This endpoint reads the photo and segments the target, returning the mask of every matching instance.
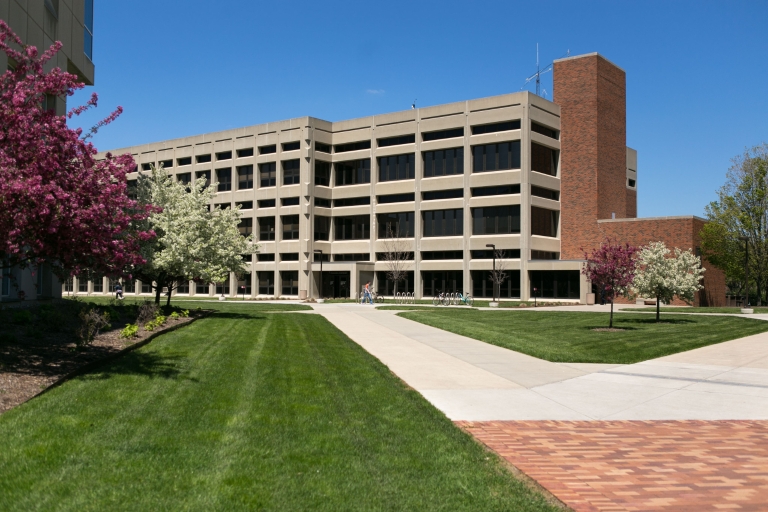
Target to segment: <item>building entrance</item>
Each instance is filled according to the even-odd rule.
[[[325,271],[323,274],[323,282],[322,291],[324,298],[350,298],[350,271]]]

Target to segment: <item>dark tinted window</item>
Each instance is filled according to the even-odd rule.
[[[494,144],[473,146],[473,163],[472,172],[482,172],[513,169],[520,169],[520,141],[511,141],[502,143]]]
[[[253,209],[253,201],[243,201],[241,202],[236,202],[236,206],[240,206],[240,209],[243,210],[249,209]]]
[[[275,207],[276,205],[276,200],[274,199],[268,199],[264,200],[259,200],[258,203],[258,207],[261,208],[268,208]]]
[[[334,207],[359,206],[362,205],[369,205],[371,200],[370,196],[365,196],[363,197],[345,198],[332,200]]]
[[[463,259],[463,251],[422,251],[421,256],[422,260],[436,260]]]
[[[178,158],[177,161],[177,166],[182,166],[191,165],[191,157],[185,157],[183,158]]]
[[[331,200],[322,198],[317,198],[316,196],[315,201],[315,206],[320,207],[330,208],[331,206]]]
[[[493,292],[493,283],[490,278],[491,271],[487,270],[473,270],[470,275],[472,282],[472,295],[475,297],[489,297],[512,298],[520,298],[521,294],[520,274],[520,270],[506,270],[507,275],[506,279],[498,286],[495,295]]]
[[[370,239],[370,215],[355,215],[357,216],[339,217],[334,217],[334,240],[345,240]]]
[[[404,144],[415,143],[415,133],[410,135],[405,135],[401,136],[378,139],[376,144],[380,147],[386,147],[396,145],[400,145]]]
[[[331,152],[331,146],[327,144],[324,144],[319,142],[315,142],[315,150],[318,151],[330,154]]]
[[[282,146],[282,150],[285,151],[292,151],[300,149],[300,142],[298,141],[293,141],[295,142],[283,143]]]
[[[472,188],[472,197],[477,197],[497,195],[520,194],[520,184],[513,184],[511,185],[505,185],[485,187],[480,187]]]
[[[295,206],[300,204],[299,199],[299,197],[289,197],[287,198],[282,198],[281,201],[281,205],[284,206]]]
[[[238,225],[238,229],[241,235],[245,237],[252,233],[253,223],[253,218],[241,218]]]
[[[329,240],[330,235],[331,221],[331,217],[318,216],[314,216],[314,240]]]
[[[552,190],[536,186],[531,186],[531,194],[534,196],[550,199],[557,201],[559,200],[559,191]]]
[[[334,164],[335,176],[335,185],[339,186],[370,183],[370,159],[352,160],[354,161],[339,162]]]
[[[238,190],[253,189],[253,166],[251,165],[237,167],[238,181]]]
[[[462,174],[464,173],[464,148],[452,148],[443,150],[429,151],[423,153],[423,177],[433,177]]]
[[[383,195],[377,196],[377,202],[380,204],[394,203],[401,202],[409,202],[415,200],[415,193],[403,193],[401,194],[395,194]]]
[[[274,296],[274,272],[270,271],[257,272],[258,284],[258,294],[265,295]],[[268,255],[260,255],[258,257],[258,261],[274,261],[274,254]],[[261,257],[271,256],[271,259],[268,260]]]
[[[181,173],[177,175],[177,181],[182,184],[186,185],[190,184],[192,180],[191,175],[191,173]]]
[[[280,253],[280,257],[281,261],[298,261],[299,259],[299,253]]]
[[[275,261],[275,254],[273,253],[265,253],[263,254],[258,254],[257,257],[257,261]],[[259,274],[264,274],[267,272],[262,272]]]
[[[331,168],[331,163],[319,160],[315,160],[315,185],[326,186],[330,186]]]
[[[259,153],[260,155],[267,154],[271,154],[276,153],[276,145],[269,145],[265,146],[262,146],[257,149],[259,149]]]
[[[198,171],[200,172],[196,172],[196,181],[203,180],[205,184],[205,187],[209,186],[211,181],[210,179],[211,175],[211,171]]]
[[[463,233],[463,209],[452,209],[450,210],[440,210],[423,212],[423,237],[454,236],[461,236]]]
[[[254,155],[254,151],[253,148],[245,148],[237,150],[237,156],[238,158],[249,157]]]
[[[298,271],[281,271],[280,273],[282,284],[282,295],[298,295]]]
[[[532,122],[531,127],[532,131],[546,136],[554,139],[558,139],[558,132],[555,130]]]
[[[259,164],[259,179],[260,187],[269,187],[276,186],[276,162],[268,162],[270,163]]]
[[[494,255],[492,250],[472,250],[471,253],[471,259],[493,259]],[[510,259],[520,259],[521,255],[520,249],[508,249],[503,251],[502,257]]]
[[[531,253],[531,260],[559,260],[559,253],[555,252],[532,250]]]
[[[414,237],[415,230],[414,217],[414,212],[401,212],[399,213],[392,213],[380,214],[377,216],[378,228],[378,238],[407,238]]]
[[[534,143],[531,143],[531,170],[537,172],[554,176],[557,176],[557,151]]]
[[[464,133],[464,127],[446,130],[430,132],[422,133],[423,141],[428,141],[459,137],[463,137]]]
[[[457,198],[463,198],[464,189],[450,189],[448,190],[443,190],[424,192],[422,194],[422,199],[426,201],[431,200],[435,200]]]
[[[357,150],[370,149],[371,147],[371,140],[366,140],[368,141],[363,141],[344,144],[336,145],[335,144],[334,149],[335,153],[339,153],[353,151]]]
[[[225,152],[220,152],[216,153],[216,159],[219,160],[227,160],[232,158],[232,151],[223,151]]]
[[[259,231],[259,240],[265,241],[270,240],[275,240],[275,217],[258,217]],[[258,260],[261,261],[261,254]]]
[[[283,171],[283,185],[300,184],[300,159],[282,161]]]
[[[513,130],[518,130],[521,128],[521,124],[520,120],[514,120],[505,122],[489,124],[482,125],[472,126],[471,130],[473,135]]]
[[[379,181],[382,182],[400,180],[415,179],[415,154],[405,154],[378,158],[379,174]]]
[[[196,157],[196,161],[199,165],[199,163],[204,163],[211,162],[211,157],[210,153],[205,155],[197,155]]]
[[[173,165],[173,160],[164,160],[159,162],[159,165],[166,169],[172,167]]]
[[[460,269],[455,271],[422,271],[423,296],[427,297],[431,297],[439,293],[447,293],[463,291],[463,273]]]
[[[283,229],[282,239],[284,240],[299,239],[299,215],[287,215],[282,217],[282,221]]]
[[[232,191],[232,174],[231,169],[217,169],[216,173],[218,184],[217,191]]]
[[[141,166],[142,170],[145,171],[150,171],[151,169],[151,163],[142,163]]]
[[[537,235],[549,237],[557,237],[558,214],[557,211],[535,207],[531,207],[531,232],[533,235]]]
[[[348,253],[346,254],[337,254],[333,256],[334,261],[370,261],[370,253]]]
[[[577,270],[566,270],[562,271],[530,271],[530,291],[531,297],[548,298],[557,298],[578,299],[580,296],[580,272]]]
[[[630,179],[628,179],[628,186],[634,188],[636,185],[636,180]]]
[[[473,225],[472,235],[499,234],[509,234],[520,233],[520,205],[506,205],[499,206],[476,208],[472,209]]]

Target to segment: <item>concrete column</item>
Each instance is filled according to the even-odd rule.
[[[520,300],[530,300],[530,288],[528,270],[528,263],[530,259],[531,215],[530,175],[531,169],[531,154],[530,147],[531,143],[530,128],[530,93],[526,93],[526,100],[522,105],[521,134],[521,186],[520,213],[521,217],[520,250],[521,254],[520,263],[520,277],[521,295]]]
[[[423,232],[421,208],[421,191],[420,184],[423,177],[423,159],[421,149],[420,109],[416,109],[415,160],[415,185],[414,192],[415,196],[414,221],[414,293],[415,299],[419,300],[423,298],[423,286],[420,266],[421,264],[421,241]]]

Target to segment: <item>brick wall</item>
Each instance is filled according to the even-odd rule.
[[[628,218],[637,218],[637,191],[632,189],[626,189],[626,209],[627,207],[626,216]]]

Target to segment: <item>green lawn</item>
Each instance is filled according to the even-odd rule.
[[[252,312],[260,312],[299,311],[312,310],[312,307],[304,304],[286,303],[249,302],[231,299],[224,301],[219,301],[214,298],[212,300],[203,302],[199,299],[194,300],[188,299],[172,300],[171,305],[192,310],[197,308],[227,312],[238,312],[246,310]],[[122,303],[129,304],[142,303],[146,301],[146,298],[139,298],[129,297],[119,302],[113,300],[107,297],[79,297],[78,300],[88,303],[92,303],[98,305],[105,305],[111,303]],[[161,300],[161,306],[165,306],[165,301]]]
[[[376,360],[320,316],[303,314],[264,314],[249,307],[230,304],[225,309],[177,331],[160,336],[150,344],[0,416],[0,510],[343,510],[554,510],[541,495],[514,478],[498,457],[489,453]]]
[[[716,313],[741,314],[741,307],[661,307],[660,310],[663,313]],[[754,313],[768,313],[768,307],[754,307],[753,305]],[[656,311],[656,307],[645,307],[643,308],[633,308],[632,311]]]
[[[653,316],[642,314],[614,314],[614,326],[625,330],[618,332],[599,332],[592,329],[608,327],[608,313],[511,311],[503,312],[451,309],[441,310],[437,308],[426,311],[401,312],[400,316],[462,335],[554,362],[609,363],[634,363],[758,333],[768,331],[768,322],[727,316],[663,315],[662,322],[657,324]]]

